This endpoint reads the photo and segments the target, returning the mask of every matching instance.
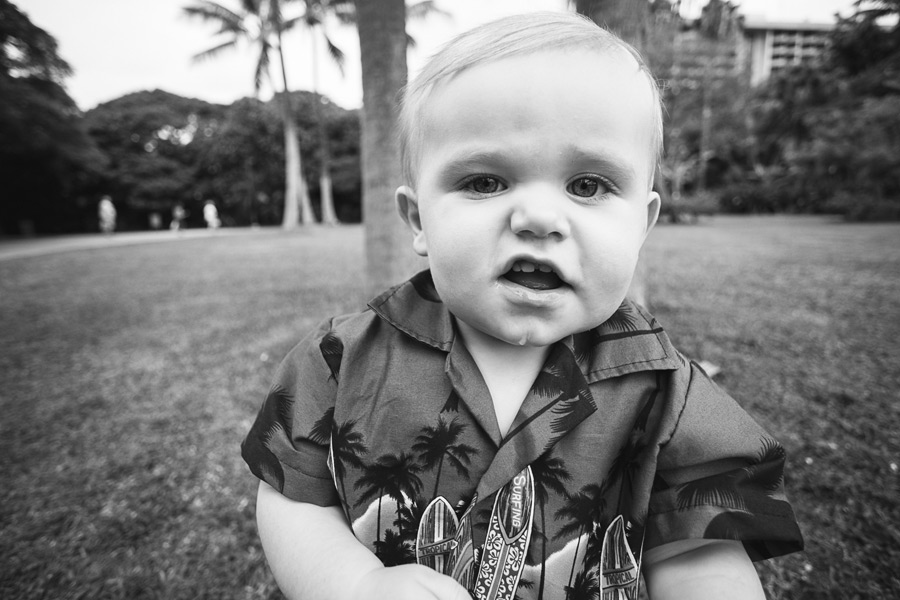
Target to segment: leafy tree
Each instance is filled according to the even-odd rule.
[[[724,190],[722,199],[724,208],[734,211],[766,211],[785,210],[811,212],[836,211],[856,219],[900,219],[900,111],[900,23],[885,27],[876,19],[900,13],[900,3],[896,0],[862,0],[856,3],[856,13],[839,21],[832,33],[830,49],[820,63],[800,66],[774,76],[757,93],[751,106],[758,149],[755,173],[763,174],[760,181]]]
[[[101,192],[91,195],[87,192],[99,179],[98,170],[106,160],[85,132],[78,109],[63,87],[64,79],[71,74],[71,67],[58,55],[56,39],[32,23],[25,14],[7,0],[0,0],[0,98],[0,140],[0,185],[3,191],[0,207],[0,233],[57,232],[96,228],[96,201]]]
[[[212,197],[220,200],[220,212],[233,218],[239,223],[274,224],[280,222],[282,216],[278,201],[283,195],[283,172],[278,166],[284,164],[283,146],[277,141],[282,130],[281,119],[276,109],[254,98],[245,98],[229,106],[213,135],[198,139],[197,175],[196,182],[205,197]]]
[[[856,10],[851,16],[839,19],[831,38],[830,59],[833,66],[852,77],[865,76],[866,83],[872,86],[869,90],[878,93],[900,93],[900,67],[897,62],[900,57],[900,21],[896,20],[900,12],[900,0],[857,0],[854,4]],[[893,27],[886,27],[882,23],[894,19]]]
[[[327,136],[324,144],[328,146],[331,187],[335,216],[342,222],[360,221],[361,174],[360,169],[360,111],[348,111],[331,102],[327,97],[309,92],[292,92],[292,104],[295,111],[294,116],[301,132],[301,150],[307,155],[314,154],[323,144],[320,136]],[[311,197],[322,196],[321,182],[323,178],[320,161],[305,161],[304,174],[307,180],[313,183],[310,188]],[[328,208],[324,203],[320,203],[322,220],[326,218]]]
[[[236,12],[221,4],[208,0],[197,0],[195,4],[183,8],[185,13],[214,23],[220,27],[218,34],[226,36],[226,40],[194,57],[199,60],[216,56],[224,50],[232,48],[245,41],[256,47],[258,55],[253,85],[258,92],[264,78],[269,77],[270,54],[273,50],[278,53],[281,76],[282,90],[276,96],[281,104],[284,131],[285,159],[285,205],[282,226],[287,229],[294,228],[299,220],[302,224],[312,223],[314,219],[306,183],[302,176],[302,166],[297,127],[292,116],[291,99],[287,81],[282,39],[284,32],[291,26],[283,17],[280,0],[242,0],[240,12]]]
[[[133,93],[100,105],[85,114],[84,121],[88,132],[109,159],[103,171],[104,181],[111,194],[134,213],[145,216],[152,212],[168,212],[177,202],[187,206],[194,220],[200,220],[203,197],[194,180],[199,145],[196,140],[214,136],[226,108],[195,99],[188,99],[159,90]]]
[[[283,173],[279,176],[278,165],[284,164],[284,146],[278,142],[282,119],[274,102],[264,103],[255,99],[246,98],[230,105],[214,136],[199,138],[200,148],[197,177],[204,194],[221,200],[228,214],[239,223],[273,224],[282,220]],[[294,119],[300,132],[301,152],[308,154],[321,144],[320,136],[325,135],[331,151],[331,168],[334,175],[332,210],[344,221],[359,221],[360,168],[359,161],[359,133],[358,112],[343,110],[324,97],[308,92],[293,92],[291,102],[294,109]],[[320,163],[305,160],[303,174],[307,181],[321,181]],[[318,184],[310,187],[310,197],[322,196]],[[319,116],[314,115],[314,106],[319,106]],[[323,204],[323,219],[327,210]]]

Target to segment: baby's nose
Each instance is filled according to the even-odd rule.
[[[561,206],[559,200],[551,194],[530,193],[523,195],[516,203],[510,218],[510,226],[512,231],[518,235],[539,238],[546,238],[555,237],[561,239],[568,237],[570,233],[570,225],[563,206]]]

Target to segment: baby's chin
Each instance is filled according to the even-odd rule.
[[[488,328],[487,334],[497,339],[510,345],[521,347],[544,347],[549,346],[567,337],[571,333],[564,330],[555,330],[544,328],[514,328],[498,330],[493,328]]]

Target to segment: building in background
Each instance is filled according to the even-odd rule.
[[[747,17],[743,21],[741,43],[744,47],[741,53],[749,60],[749,74],[751,86],[756,86],[781,70],[812,61],[821,55],[827,47],[830,31],[834,30],[834,23],[786,22],[770,22],[763,19]]]

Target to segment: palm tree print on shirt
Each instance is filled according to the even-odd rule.
[[[330,407],[315,423],[309,435],[311,441],[321,444],[331,444],[333,455],[333,462],[332,466],[336,482],[340,487],[341,496],[345,503],[347,497],[345,485],[346,471],[348,466],[358,469],[363,469],[365,465],[361,457],[367,454],[369,450],[365,443],[364,435],[356,430],[356,420],[351,420],[339,425],[335,423],[334,418],[335,407]]]
[[[412,450],[419,453],[419,457],[425,469],[437,469],[432,497],[437,497],[442,469],[445,461],[451,465],[460,477],[468,478],[471,458],[477,451],[474,447],[458,442],[465,429],[465,425],[458,423],[456,417],[449,421],[440,415],[436,426],[427,426],[422,428],[422,433],[416,437]]]
[[[549,498],[549,490],[562,496],[566,491],[564,483],[572,478],[566,468],[563,460],[547,453],[531,464],[532,473],[535,484],[535,500],[538,504],[540,519],[540,529],[541,551],[540,561],[541,567],[540,577],[538,585],[538,598],[543,598],[547,552],[547,545],[545,508]],[[536,539],[533,534],[532,539]]]
[[[263,443],[257,451],[265,455],[264,459],[259,462],[265,481],[279,492],[283,492],[285,480],[284,472],[279,461],[271,449],[274,440],[284,436],[286,429],[283,423],[289,423],[294,402],[293,396],[283,387],[275,384],[270,390],[261,410],[260,416],[255,422],[250,434],[263,423],[270,424],[261,435]]]
[[[376,539],[375,546],[377,555],[381,540],[381,530],[382,502],[385,495],[396,501],[397,509],[397,517],[399,518],[403,504],[410,498],[415,498],[420,494],[422,486],[421,480],[418,476],[422,468],[411,454],[403,452],[398,455],[385,454],[378,458],[374,464],[363,466],[364,473],[355,484],[355,488],[363,491],[356,503],[357,508],[378,497],[376,528]]]
[[[742,539],[751,559],[764,558],[770,555],[764,542],[753,542],[754,538],[778,538],[779,531],[772,531],[772,536],[760,531],[761,519],[757,519],[756,515],[784,515],[787,519],[788,506],[778,495],[783,488],[783,464],[786,458],[784,449],[775,439],[765,436],[760,439],[760,450],[748,465],[742,468],[682,485],[678,492],[678,509],[685,509],[702,504],[712,504],[726,509],[710,521],[705,530],[704,537],[712,539]]]
[[[582,538],[595,530],[596,524],[605,522],[606,501],[605,495],[609,484],[605,481],[600,485],[590,483],[574,494],[565,493],[565,505],[558,510],[554,516],[556,520],[568,520],[559,530],[553,539],[558,539],[574,534],[578,536],[569,581],[569,587],[573,586],[581,542]]]

